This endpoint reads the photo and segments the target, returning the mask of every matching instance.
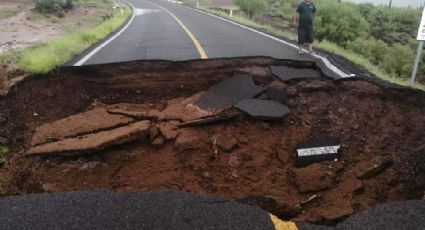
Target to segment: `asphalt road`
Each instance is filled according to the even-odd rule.
[[[87,191],[56,193],[47,193],[35,195],[16,196],[0,198],[0,229],[4,230],[33,229],[31,230],[72,229],[84,230],[109,229],[107,230],[146,229],[152,230],[161,229],[182,229],[186,230],[197,229],[238,229],[245,230],[249,229],[270,230],[369,230],[425,230],[425,200],[417,200],[388,204],[381,204],[360,213],[356,214],[334,227],[318,226],[300,223],[296,225],[289,222],[280,222],[284,225],[279,225],[272,221],[268,213],[256,207],[241,204],[210,196],[202,197],[193,194],[177,192],[156,192],[124,193],[114,192],[107,190],[99,190],[95,191]]]
[[[204,51],[208,58],[244,57],[251,56],[266,56],[284,59],[307,60],[314,60],[309,54],[299,55],[294,48],[268,37],[190,8],[163,0],[126,0],[136,8],[136,16],[129,26],[117,37],[91,57],[83,64],[97,64],[138,60],[167,60],[178,61],[202,58],[200,49]],[[188,32],[194,36],[188,36]]]
[[[88,191],[42,194],[0,198],[0,229],[5,230],[29,229],[34,230],[61,230],[65,229],[86,230],[106,229],[110,230],[143,229],[149,230],[170,229],[194,230],[199,229],[238,229],[243,230],[250,229],[267,230],[275,229],[268,213],[257,208],[236,203],[213,197],[199,197],[193,194],[173,192],[118,193],[106,190],[98,191]]]

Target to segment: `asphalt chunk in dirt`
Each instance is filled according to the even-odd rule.
[[[230,109],[231,107],[244,100],[251,99],[263,92],[264,90],[262,87],[255,85],[251,75],[237,75],[223,81],[218,84],[213,86],[206,91],[199,99],[194,102],[194,104],[202,109],[211,111],[218,111],[226,109]]]
[[[49,142],[61,140],[65,138],[71,137],[75,137],[80,135],[92,133],[117,127],[128,124],[134,121],[133,119],[125,116],[109,114],[105,108],[96,108],[86,112],[75,115],[56,121],[52,123],[48,123],[38,127],[36,130],[32,140],[32,146],[35,146]]]
[[[270,67],[272,75],[276,77],[278,79],[284,82],[289,81],[295,79],[312,79],[321,78],[322,76],[320,72],[316,70],[312,69],[304,68],[296,68],[285,66],[272,66]]]
[[[283,83],[279,81],[274,81],[267,87],[267,91],[266,92],[269,99],[272,100],[276,101],[285,105],[288,99],[288,96],[286,92],[286,85]]]
[[[27,153],[28,156],[55,156],[53,155],[68,156],[79,155],[85,153],[89,153],[99,151],[107,148],[111,146],[130,142],[138,139],[142,139],[147,136],[150,125],[150,121],[142,121],[134,123],[127,126],[118,128],[108,131],[102,131],[97,133],[66,139],[60,141],[49,143],[31,148]]]
[[[288,107],[279,103],[275,101],[270,100],[248,99],[250,100],[245,100],[238,103],[235,107],[243,112],[247,113],[251,117],[256,119],[269,120],[274,120],[283,119],[290,111]]]

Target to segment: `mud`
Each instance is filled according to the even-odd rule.
[[[293,80],[279,85],[287,94],[286,102],[291,112],[281,121],[261,121],[242,116],[229,120],[190,127],[179,127],[180,123],[187,121],[176,109],[173,117],[162,116],[165,109],[174,103],[180,103],[206,90],[211,86],[237,74],[254,74],[258,84],[270,82],[270,65],[310,68],[316,68],[314,64],[261,58],[246,58],[172,63],[168,62],[136,62],[76,68],[65,68],[54,74],[46,76],[35,76],[21,83],[0,101],[0,118],[2,133],[11,143],[11,150],[6,165],[0,169],[0,194],[4,195],[104,188],[109,188],[119,191],[152,191],[174,190],[192,192],[202,195],[211,194],[259,206],[281,218],[323,224],[334,224],[353,214],[379,203],[422,198],[425,186],[425,146],[425,93],[408,89],[397,89],[360,79],[339,81],[330,80],[324,76],[318,79]],[[96,108],[106,106],[111,111],[135,120],[150,120],[158,130],[149,130],[148,136],[141,137],[128,143],[100,149],[90,154],[70,157],[27,157],[34,134],[38,127]],[[317,163],[303,168],[296,167],[295,150],[300,143],[326,138],[339,140],[342,145],[341,157],[335,161]],[[87,135],[99,134],[106,130],[98,129]],[[147,111],[159,111],[149,117]]]

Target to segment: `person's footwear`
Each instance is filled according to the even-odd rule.
[[[301,55],[303,54],[303,50],[300,49],[298,52],[300,56]]]
[[[310,50],[309,53],[311,54],[315,54],[314,50]]]

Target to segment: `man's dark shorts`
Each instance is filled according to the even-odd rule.
[[[311,27],[299,27],[298,30],[298,44],[302,44],[309,43],[309,44],[313,43],[313,28]]]

